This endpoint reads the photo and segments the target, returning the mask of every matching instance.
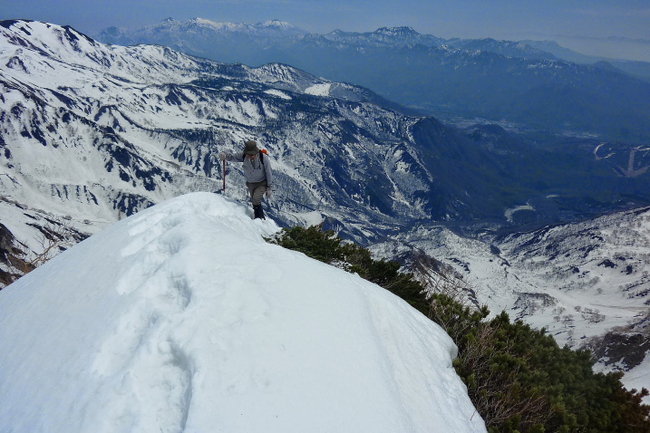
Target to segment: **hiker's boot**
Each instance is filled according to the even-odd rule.
[[[265,219],[264,213],[262,207],[262,205],[255,205],[253,206],[254,212],[254,218],[256,219],[260,218],[261,219]]]

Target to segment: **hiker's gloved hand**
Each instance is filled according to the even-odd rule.
[[[267,199],[271,197],[272,193],[272,191],[271,187],[267,187],[266,192],[266,197]]]
[[[219,159],[223,161],[224,160],[226,159],[226,153],[222,152],[218,154]]]

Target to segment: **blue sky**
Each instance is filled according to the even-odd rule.
[[[349,31],[372,31],[383,26],[411,26],[417,31],[443,37],[479,38],[484,37],[517,40],[529,38],[579,41],[595,43],[594,38],[620,37],[649,40],[648,45],[643,44],[650,57],[650,1],[645,0],[322,0],[57,0],[0,0],[0,19],[26,18],[70,25],[89,34],[109,26],[126,27],[138,27],[156,23],[168,17],[182,20],[199,17],[219,22],[235,22],[254,23],[271,19],[280,19],[312,32],[325,33],[338,29]]]

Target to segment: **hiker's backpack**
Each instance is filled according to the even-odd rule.
[[[260,149],[259,152],[260,160],[262,164],[263,166],[264,164],[264,155],[268,156],[268,151],[265,149]]]

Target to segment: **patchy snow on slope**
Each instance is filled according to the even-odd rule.
[[[305,89],[305,93],[308,94],[316,96],[328,96],[330,95],[331,83],[318,83],[320,84],[315,84]]]
[[[284,92],[276,89],[267,89],[269,90],[265,90],[265,93],[270,95],[279,97],[279,98],[287,100],[291,100],[293,98]]]
[[[119,222],[65,252],[0,292],[0,431],[93,432],[305,432],[482,432],[486,431],[451,363],[457,350],[450,338],[436,325],[393,294],[356,276],[264,241],[279,229],[273,221],[251,220],[246,208],[224,197],[208,193],[195,193],[172,199]]]

